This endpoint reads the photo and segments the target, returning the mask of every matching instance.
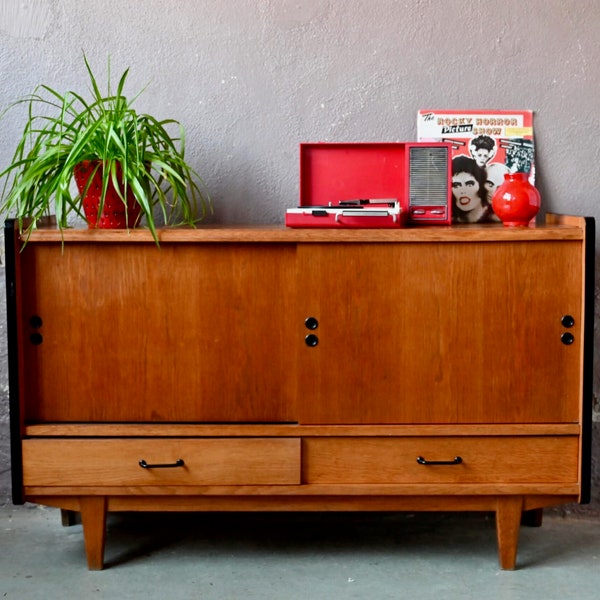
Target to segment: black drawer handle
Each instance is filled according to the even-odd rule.
[[[158,464],[151,464],[147,463],[143,458],[139,462],[139,466],[145,469],[164,468],[174,468],[181,467],[185,464],[183,459],[177,459],[174,463]]]
[[[460,456],[456,456],[453,460],[447,461],[431,461],[427,460],[421,456],[418,456],[416,460],[419,464],[424,465],[457,465],[462,464],[463,460]]]

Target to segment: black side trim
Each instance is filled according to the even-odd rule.
[[[11,455],[12,498],[13,504],[24,504],[22,460],[20,403],[18,352],[16,291],[16,274],[15,219],[7,219],[4,227],[5,249],[6,303],[8,355],[9,397]]]
[[[591,498],[592,427],[593,399],[594,330],[595,296],[595,219],[591,217],[585,217],[585,239],[584,254],[585,252],[584,314],[583,349],[584,353],[583,362],[583,393],[582,402],[583,406],[582,431],[581,486],[581,503],[586,504],[590,502]]]

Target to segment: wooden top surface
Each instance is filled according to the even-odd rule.
[[[455,242],[582,240],[585,235],[585,219],[581,217],[561,217],[548,214],[546,224],[521,228],[509,228],[499,224],[486,224],[439,226],[426,226],[392,229],[340,229],[318,228],[287,228],[281,225],[236,225],[224,226],[200,224],[197,228],[184,227],[158,229],[158,238],[161,243],[245,243],[356,242]],[[56,228],[41,227],[22,237],[30,243],[64,242],[109,243],[154,243],[150,230],[143,228],[131,230],[74,228],[61,231]]]

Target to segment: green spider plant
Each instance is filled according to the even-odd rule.
[[[80,195],[71,194],[74,166],[85,161],[100,161],[102,177],[101,212],[110,180],[126,205],[128,193],[133,193],[154,239],[158,243],[155,213],[161,214],[165,225],[194,225],[212,210],[210,197],[197,173],[185,160],[185,134],[183,126],[176,120],[159,120],[147,114],[138,114],[131,106],[139,94],[130,102],[123,94],[129,68],[121,75],[115,93],[111,89],[109,60],[107,95],[102,95],[87,58],[83,55],[90,82],[91,100],[73,91],[61,94],[47,85],[41,85],[31,94],[9,106],[0,118],[16,105],[26,105],[28,111],[25,126],[10,165],[0,173],[0,180],[4,179],[1,195],[0,213],[15,216],[21,232],[31,230],[39,219],[54,212],[59,229],[67,228],[69,214],[75,214],[84,219]],[[167,130],[175,130],[174,136]]]

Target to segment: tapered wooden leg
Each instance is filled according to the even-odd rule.
[[[87,561],[89,570],[102,570],[104,561],[104,550],[106,534],[106,525],[107,501],[105,497],[99,496],[80,497],[80,506],[84,539]]]
[[[502,569],[510,570],[515,569],[518,544],[519,533],[523,503],[523,498],[519,496],[508,496],[499,499],[496,512],[496,527],[498,548],[499,562]]]

